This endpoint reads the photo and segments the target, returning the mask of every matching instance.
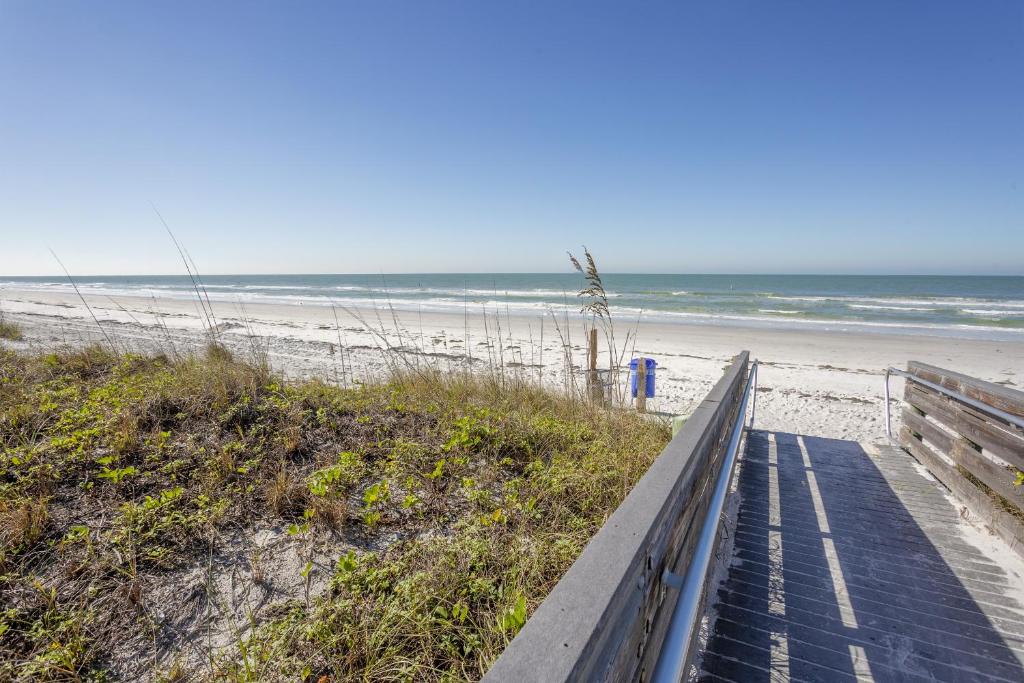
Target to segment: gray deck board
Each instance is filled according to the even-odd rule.
[[[1007,570],[964,535],[958,509],[936,482],[920,474],[907,454],[890,446],[866,449],[854,442],[758,431],[750,433],[736,482],[741,497],[727,578],[711,591],[715,617],[701,660],[701,681],[1024,681],[1024,605],[1015,597],[1022,594],[1021,577]]]

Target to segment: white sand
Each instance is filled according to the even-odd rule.
[[[651,410],[687,415],[717,380],[731,357],[743,349],[762,362],[755,419],[758,428],[870,442],[884,440],[883,375],[886,366],[902,367],[913,358],[1014,387],[1024,386],[1024,342],[984,341],[923,336],[783,330],[640,321],[634,354],[657,359],[657,397],[647,403]],[[350,311],[338,310],[340,331],[331,308],[317,306],[250,304],[244,306],[213,302],[224,343],[237,352],[251,348],[254,335],[267,350],[273,367],[289,377],[362,378],[379,377],[388,369],[381,335],[369,332]],[[389,344],[420,350],[406,357],[415,362],[428,362],[443,369],[458,367],[468,345],[475,367],[522,362],[520,371],[554,386],[565,386],[563,347],[551,316],[500,316],[502,348],[498,349],[494,310],[488,319],[478,310],[467,315],[398,313],[395,321],[390,311],[364,310],[356,313],[386,336]],[[135,297],[86,297],[107,333],[132,347],[195,348],[201,341],[202,326],[196,302]],[[3,311],[24,326],[27,338],[21,348],[103,339],[85,306],[72,293],[0,289]],[[580,366],[585,359],[581,321],[569,321],[573,363]],[[621,339],[636,321],[617,321],[617,333]],[[893,396],[898,396],[903,383],[893,380]]]

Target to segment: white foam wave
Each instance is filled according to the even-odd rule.
[[[824,302],[831,302],[842,303],[852,307],[862,307],[871,304],[904,308],[917,306],[924,307],[957,307],[966,304],[974,304],[997,308],[1007,308],[1024,310],[1024,300],[1001,300],[967,297],[902,298],[892,297],[871,297],[832,295],[813,296],[809,295],[771,295],[766,298],[785,301]]]
[[[542,289],[502,289],[424,287],[387,287],[339,286],[332,288],[339,291],[359,291],[372,292],[382,298],[388,296],[419,295],[426,295],[460,297],[484,297],[505,296],[521,298],[533,298],[554,300],[575,299],[576,295],[575,291]],[[621,297],[621,293],[613,292],[606,292],[609,298]]]
[[[964,313],[978,316],[995,317],[1011,317],[1015,316],[1020,317],[1024,317],[1024,310],[988,309],[978,309],[964,308],[960,310]]]
[[[912,311],[925,312],[933,312],[937,309],[926,307],[902,306],[895,306],[872,304],[848,304],[848,307],[857,309],[876,310]]]

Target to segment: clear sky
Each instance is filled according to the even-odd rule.
[[[564,250],[590,246],[606,270],[668,272],[1024,273],[1024,2],[1006,1],[613,3],[493,2],[74,2],[0,1],[0,275],[57,273],[48,246],[77,274],[178,273],[182,268],[149,203],[155,203],[206,273],[298,272],[565,271]]]

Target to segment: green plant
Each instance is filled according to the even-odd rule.
[[[446,452],[471,449],[476,447],[493,434],[493,430],[486,421],[490,412],[486,410],[479,410],[476,415],[467,415],[455,420],[452,431],[446,443],[442,446],[442,450]]]
[[[295,536],[303,536],[309,533],[311,526],[311,521],[316,514],[314,509],[306,509],[303,513],[301,521],[290,524],[287,529],[288,535]]]
[[[99,459],[96,462],[102,466],[101,472],[97,475],[99,478],[106,479],[116,485],[120,483],[130,476],[138,474],[138,470],[134,466],[130,466],[122,468],[111,468],[107,466],[112,463],[113,459],[110,455]]]
[[[505,633],[509,633],[513,636],[519,631],[526,621],[526,598],[522,595],[518,595],[513,601],[511,605],[502,610],[498,618],[498,627],[501,632]]]
[[[346,451],[339,454],[337,463],[313,472],[307,479],[310,492],[314,495],[322,497],[337,496],[346,488],[357,482],[364,472],[363,462],[358,454]]]
[[[364,509],[363,520],[367,527],[373,528],[380,520],[382,516],[381,509],[388,501],[390,497],[390,489],[387,481],[381,481],[371,485],[365,490],[363,495]]]

